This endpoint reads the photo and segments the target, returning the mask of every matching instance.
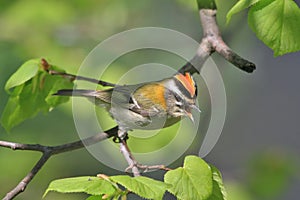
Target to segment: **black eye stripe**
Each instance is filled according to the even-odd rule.
[[[176,101],[181,102],[182,100],[182,99],[178,94],[174,93],[174,94]]]

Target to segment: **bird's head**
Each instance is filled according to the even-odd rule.
[[[189,73],[185,73],[184,75],[180,73],[177,73],[168,83],[167,82],[169,91],[167,99],[168,99],[169,110],[169,114],[174,117],[178,117],[185,116],[189,118],[193,121],[194,121],[194,119],[191,111],[194,109],[198,111],[200,111],[200,110],[196,105],[197,91],[197,87],[195,82],[191,75]]]

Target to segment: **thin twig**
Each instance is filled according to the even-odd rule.
[[[148,170],[152,170],[156,169],[168,171],[172,169],[166,167],[163,165],[154,165],[150,166],[146,165],[142,165],[138,163],[132,154],[127,144],[126,139],[122,139],[122,137],[118,137],[120,138],[120,150],[123,155],[125,158],[129,166],[125,170],[127,173],[130,169],[135,177],[140,176],[140,170],[144,170],[141,172],[147,172]]]
[[[173,169],[167,167],[164,165],[142,165],[138,164],[137,166],[138,168],[143,170],[143,172],[146,172],[150,170],[160,170],[169,171]]]
[[[120,129],[119,131],[118,129],[118,137],[117,137],[120,147],[120,151],[124,157],[127,162],[129,166],[125,169],[126,172],[130,169],[135,177],[140,175],[139,169],[137,167],[137,162],[131,153],[131,152],[127,144],[128,134],[126,131]]]
[[[125,171],[129,171],[127,170],[131,169],[133,174],[135,177],[140,176],[139,168],[137,167],[138,163],[137,162],[131,153],[130,149],[129,149],[127,144],[126,141],[127,140],[121,140],[120,145],[120,150],[127,162],[129,166]]]
[[[221,34],[216,21],[216,15],[217,11],[214,9],[200,9],[199,12],[202,27],[203,31],[203,36],[200,44],[196,54],[191,61],[187,62],[183,67],[178,70],[182,73],[186,72],[195,73],[199,73],[203,65],[207,59],[212,53],[217,52],[223,57],[231,63],[238,68],[242,70],[251,73],[256,69],[255,64],[243,58],[230,49],[227,44],[223,40]]]
[[[4,200],[10,200],[17,196],[17,195],[25,190],[27,186],[30,182],[32,180],[42,167],[47,161],[51,156],[51,155],[48,151],[47,153],[43,153],[43,154],[39,160],[32,169],[18,184],[18,185],[9,192],[6,195],[3,199]]]
[[[43,166],[52,155],[58,154],[82,148],[99,142],[111,137],[116,136],[118,131],[118,127],[113,127],[115,128],[110,129],[105,132],[96,134],[96,135],[89,137],[85,139],[74,142],[56,146],[45,146],[38,144],[24,144],[2,141],[0,141],[0,146],[13,149],[14,150],[25,150],[43,152],[42,156],[29,173],[19,182],[17,186],[7,193],[3,200],[10,200],[17,196],[17,195],[25,190],[27,186]]]
[[[0,141],[0,146],[2,147],[11,148],[13,150],[25,150],[38,151],[42,152],[46,151],[44,149],[45,146],[37,144],[25,144],[10,142],[4,141]]]
[[[51,69],[51,65],[45,60],[47,59],[42,58],[41,60],[41,64],[44,70],[48,72],[51,75],[58,75],[70,80],[71,81],[77,80],[81,80],[93,83],[95,83],[102,86],[106,87],[107,86],[114,87],[117,85],[115,84],[101,80],[99,80],[91,78],[75,75],[63,72],[56,71]]]
[[[54,70],[48,70],[49,74],[54,75],[59,75],[69,79],[72,81],[75,80],[83,80],[89,82],[98,84],[98,85],[114,87],[117,85],[115,84],[104,81],[91,78],[84,77],[82,76],[74,75],[67,73],[62,72],[58,72]]]

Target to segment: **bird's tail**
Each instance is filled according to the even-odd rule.
[[[112,89],[102,90],[93,90],[75,89],[76,90],[70,89],[61,89],[63,90],[58,90],[57,93],[56,93],[52,95],[65,96],[71,96],[86,97],[93,102],[99,104],[107,103],[109,104],[111,103],[111,99]]]
[[[86,90],[80,89],[76,90],[70,89],[61,89],[63,90],[59,90],[54,94],[52,95],[65,96],[76,96],[91,97],[95,97],[97,96],[99,92],[98,92],[94,90]]]

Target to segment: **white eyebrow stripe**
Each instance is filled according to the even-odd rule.
[[[175,80],[171,79],[167,80],[165,83],[165,87],[170,90],[174,92],[180,96],[182,99],[184,96],[177,86],[175,82]]]

